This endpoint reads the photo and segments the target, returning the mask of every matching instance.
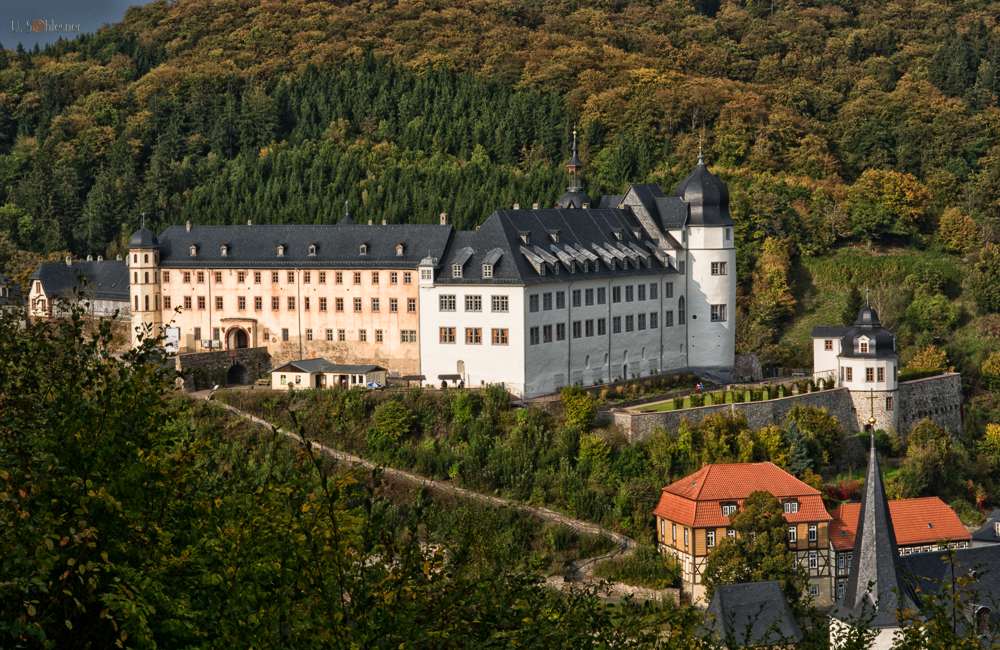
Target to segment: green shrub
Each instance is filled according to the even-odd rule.
[[[674,409],[682,409],[684,404],[684,398],[681,396],[677,396],[672,399]]]
[[[681,575],[681,566],[673,557],[659,553],[653,544],[647,543],[641,545],[630,554],[605,560],[597,564],[594,570],[595,575],[601,578],[631,585],[655,589],[664,589],[678,585]]]
[[[592,424],[597,404],[595,399],[578,387],[568,386],[562,389],[560,398],[565,415],[568,421],[578,426],[581,430],[586,431]]]
[[[690,394],[690,404],[692,408],[704,406],[704,395],[698,394]]]
[[[960,519],[964,525],[971,526],[981,526],[986,523],[986,516],[975,508],[968,502],[962,499],[956,499],[948,505],[956,514]]]

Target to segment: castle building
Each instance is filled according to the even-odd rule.
[[[554,209],[530,208],[495,211],[476,231],[455,232],[444,257],[427,256],[420,263],[421,367],[428,384],[459,380],[470,386],[502,382],[515,394],[527,398],[553,393],[568,384],[588,385],[686,368],[722,380],[732,378],[735,344],[735,251],[727,188],[708,171],[700,157],[693,173],[667,198],[657,185],[632,185],[623,196],[605,196],[597,208],[579,183],[580,164],[575,141],[569,165],[570,185]]]
[[[706,465],[699,471],[664,488],[655,512],[657,545],[661,552],[674,556],[680,561],[685,589],[690,591],[694,603],[704,603],[705,590],[701,578],[709,554],[724,537],[736,537],[736,531],[729,524],[730,516],[740,511],[743,502],[752,492],[760,490],[770,492],[783,504],[784,516],[788,524],[788,543],[798,563],[809,575],[808,590],[817,606],[823,607],[832,604],[830,585],[832,573],[829,542],[829,529],[832,519],[825,509],[820,492],[769,462]]]
[[[94,318],[110,318],[116,315],[119,320],[128,321],[130,316],[128,265],[122,260],[104,260],[99,256],[96,261],[91,259],[75,262],[68,255],[65,262],[42,263],[30,277],[28,290],[28,315],[33,320],[59,318],[68,314],[71,306],[79,304],[84,308],[85,315]],[[83,300],[78,298],[82,290]]]
[[[321,357],[340,364],[382,365],[408,376],[419,373],[417,263],[426,253],[442,257],[452,232],[450,225],[358,225],[347,215],[336,225],[301,225],[183,226],[169,227],[158,237],[144,227],[132,235],[129,248],[131,259],[132,324],[134,328],[175,328],[180,353],[204,350],[266,347],[275,366],[293,360]]]

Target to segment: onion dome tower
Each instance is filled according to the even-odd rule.
[[[557,202],[557,206],[564,209],[573,208],[581,208],[585,205],[589,207],[593,204],[590,196],[583,190],[580,178],[580,173],[584,167],[578,157],[577,146],[577,132],[574,127],[573,135],[572,156],[567,165],[569,181],[567,192],[563,194]]]
[[[131,237],[129,244],[129,272],[131,300],[131,334],[133,345],[138,345],[140,332],[145,336],[160,336],[162,325],[160,306],[159,260],[160,252],[160,245],[154,233],[145,227],[145,219],[143,214],[142,226]]]
[[[704,162],[702,154],[699,150],[698,162],[692,173],[675,188],[674,196],[683,200],[690,205],[688,226],[735,226],[729,212],[730,196],[726,184],[709,172]]]

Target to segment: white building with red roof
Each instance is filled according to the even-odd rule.
[[[709,552],[725,537],[736,537],[736,531],[730,526],[729,517],[740,510],[743,501],[754,491],[768,491],[784,505],[784,516],[788,522],[788,543],[799,563],[809,573],[809,592],[818,606],[832,605],[829,527],[833,518],[825,510],[820,492],[769,462],[704,465],[701,470],[664,488],[659,503],[655,509],[658,548],[663,552],[675,556],[682,565],[685,588],[690,590],[693,603],[704,602],[705,589],[700,580]]]

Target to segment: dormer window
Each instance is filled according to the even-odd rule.
[[[452,278],[463,278],[462,266],[461,264],[452,264]]]
[[[1000,521],[994,523],[994,533],[996,537],[1000,537]]]
[[[553,243],[558,244],[560,241],[560,237],[561,231],[557,230],[549,230],[548,233]]]
[[[308,255],[311,256],[315,256],[316,254],[316,247],[314,244],[310,244],[308,248]]]
[[[493,278],[493,264],[482,264],[482,278]]]
[[[734,513],[737,509],[737,504],[722,504],[721,508],[723,516],[728,516]]]
[[[277,249],[277,256],[279,257],[283,257],[284,255],[284,246],[278,244]]]
[[[404,248],[403,244],[397,244],[396,247],[396,256],[403,256],[404,252]]]
[[[623,237],[623,229],[615,229],[614,228],[613,233],[617,241],[621,241]]]
[[[641,239],[642,231],[637,229],[633,229],[632,232],[633,236],[636,240],[640,240]]]
[[[196,245],[192,245],[189,247],[190,255],[191,256],[196,256],[196,253],[197,249]]]
[[[359,249],[359,254],[363,256],[368,254],[367,253],[367,245],[365,244],[360,244]]]
[[[221,256],[226,257],[228,253],[228,247],[224,245],[220,247],[220,252]]]
[[[798,502],[793,500],[789,500],[784,502],[784,514],[794,514],[798,513],[799,506]]]
[[[522,244],[526,245],[530,245],[530,241],[531,235],[530,231],[519,231],[518,236]]]

